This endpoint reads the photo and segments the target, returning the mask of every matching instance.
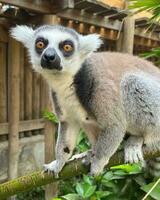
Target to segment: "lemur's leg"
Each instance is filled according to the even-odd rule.
[[[95,145],[93,153],[94,154],[93,158],[91,162],[91,169],[90,171],[91,175],[95,175],[100,174],[103,170],[104,167],[108,162],[110,158],[115,152],[118,148],[125,134],[125,132],[117,125],[113,125],[110,127],[108,126],[104,132],[103,132],[99,135],[97,143]]]
[[[159,82],[157,82],[155,78],[149,75],[142,73],[136,74],[128,74],[122,79],[121,84],[121,95],[124,108],[129,126],[129,132],[140,136],[138,137],[130,137],[125,147],[125,162],[138,162],[139,160],[143,160],[142,151],[142,147],[143,142],[147,146],[151,146],[151,148],[155,148],[160,140],[159,138],[160,116],[160,86]]]
[[[61,124],[61,128],[58,132],[58,136],[56,146],[56,160],[48,164],[45,164],[44,167],[45,171],[50,171],[55,173],[55,175],[59,175],[58,174],[62,169],[65,164],[71,156],[74,148],[76,144],[76,140],[78,135],[79,130],[79,126],[76,126],[76,124],[68,122],[62,122]]]
[[[140,161],[143,161],[143,155],[142,151],[143,139],[142,137],[134,136],[130,136],[125,143],[124,150],[124,159],[126,163],[136,163]]]

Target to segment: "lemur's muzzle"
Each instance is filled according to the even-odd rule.
[[[54,48],[48,48],[43,54],[41,60],[41,66],[46,69],[55,69],[60,71],[61,69],[62,71],[62,67],[60,63],[60,58],[56,52]]]

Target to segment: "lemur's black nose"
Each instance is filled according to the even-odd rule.
[[[60,71],[61,69],[62,71],[62,68],[60,64],[60,58],[56,52],[54,48],[48,48],[43,54],[41,60],[41,65],[43,68],[50,69],[55,69]]]
[[[46,60],[46,61],[50,62],[54,61],[55,57],[55,54],[45,54],[44,57]]]

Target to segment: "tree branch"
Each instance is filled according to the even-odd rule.
[[[6,183],[0,184],[0,199],[4,199],[8,197],[25,191],[30,190],[34,187],[42,186],[56,181],[61,179],[65,180],[80,174],[87,173],[89,170],[89,166],[87,167],[82,164],[82,159],[76,159],[78,160],[69,161],[71,162],[67,163],[59,175],[59,178],[57,178],[53,175],[47,175],[49,174],[42,172],[44,171],[38,171],[25,176],[20,177],[7,182]],[[123,151],[119,151],[113,155],[108,164],[107,167],[110,167],[115,165],[119,165],[124,163],[123,154],[124,156]],[[160,150],[156,150],[154,151],[145,147],[144,146],[143,151],[145,160],[153,158],[160,156]]]

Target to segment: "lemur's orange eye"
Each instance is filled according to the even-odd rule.
[[[42,49],[46,46],[45,45],[43,41],[38,41],[36,44],[36,48],[38,49]]]
[[[73,46],[69,44],[64,44],[63,49],[65,52],[69,52],[73,51]]]

